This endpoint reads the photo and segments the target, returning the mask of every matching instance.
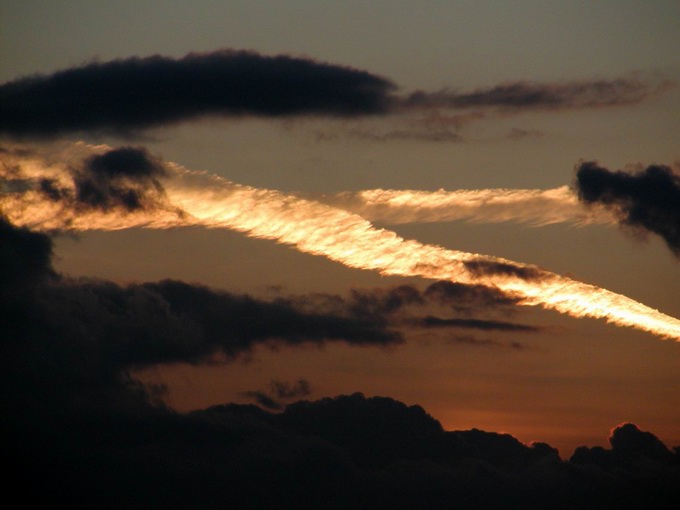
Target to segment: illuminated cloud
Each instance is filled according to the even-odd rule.
[[[580,225],[615,222],[613,216],[602,207],[585,207],[580,203],[576,194],[567,185],[552,189],[516,189],[440,190],[435,191],[378,189],[342,193],[322,197],[323,201],[356,213],[372,221],[387,224],[422,223],[464,220],[477,223],[514,221],[539,226],[557,223],[570,223]]]
[[[628,226],[640,231],[653,233],[662,237],[671,251],[680,258],[680,175],[674,172],[668,165],[650,165],[646,169],[633,172],[611,171],[593,162],[584,162],[578,166],[575,183],[579,197],[585,204],[599,204],[610,210],[622,225]]]
[[[21,226],[81,230],[130,228],[137,226],[164,228],[180,225],[190,225],[235,230],[255,238],[267,239],[293,246],[301,252],[322,256],[353,268],[377,271],[384,275],[420,277],[496,288],[516,299],[519,305],[539,306],[580,318],[584,317],[601,318],[618,325],[636,328],[662,337],[680,340],[680,321],[626,297],[531,265],[514,262],[503,258],[463,252],[403,239],[392,231],[376,228],[361,216],[314,201],[272,190],[237,185],[215,176],[206,176],[172,165],[174,177],[165,183],[166,195],[176,211],[146,211],[141,215],[122,216],[94,211],[89,214],[55,215],[38,192],[15,193],[3,198],[0,204],[11,221]],[[41,168],[30,167],[33,173],[50,173],[50,164],[44,164]]]

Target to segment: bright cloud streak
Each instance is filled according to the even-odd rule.
[[[537,226],[559,223],[572,223],[577,225],[615,223],[614,218],[605,209],[598,207],[587,208],[580,204],[577,197],[567,185],[557,188],[544,190],[538,189],[493,189],[448,191],[441,189],[433,192],[416,190],[389,190],[377,189],[342,193],[326,198],[327,203],[347,209],[369,220],[389,224],[421,223],[466,220],[477,223],[514,221]]]
[[[37,190],[4,194],[0,200],[2,211],[13,223],[35,229],[106,230],[137,227],[162,228],[189,225],[236,230],[251,237],[269,239],[292,246],[301,252],[324,256],[349,267],[377,271],[385,275],[413,276],[495,287],[519,299],[521,305],[540,306],[576,317],[602,318],[617,325],[631,327],[680,341],[680,321],[622,295],[531,266],[500,258],[464,252],[404,239],[389,230],[377,228],[361,216],[337,207],[271,190],[238,185],[219,177],[187,170],[178,165],[167,164],[173,176],[164,183],[168,207],[122,213],[116,210],[108,212],[97,210],[77,211],[47,198]],[[48,176],[67,186],[68,165],[44,163],[35,159],[4,166],[6,174],[9,168],[20,172],[23,178],[35,179]]]

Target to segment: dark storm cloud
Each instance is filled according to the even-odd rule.
[[[446,90],[435,92],[416,91],[403,100],[403,106],[413,108],[498,108],[512,111],[531,110],[588,108],[608,106],[618,106],[639,103],[655,91],[648,84],[634,79],[615,79],[560,83],[545,83],[517,82],[500,85],[467,93],[459,93]]]
[[[646,169],[635,172],[611,171],[593,162],[584,162],[578,166],[575,184],[580,200],[587,204],[601,204],[616,214],[621,224],[632,227],[640,231],[654,233],[662,237],[675,256],[680,257],[680,176],[669,167],[664,165],[650,165]]]
[[[109,132],[122,134],[208,115],[233,116],[249,115],[275,117],[303,115],[353,116],[385,112],[393,85],[389,81],[364,71],[287,56],[263,56],[254,52],[223,50],[210,53],[191,53],[180,59],[158,56],[124,59],[101,63],[97,62],[57,72],[51,75],[22,78],[0,85],[0,132],[16,137],[53,136],[71,132]]]

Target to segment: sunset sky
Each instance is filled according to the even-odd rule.
[[[306,64],[290,94],[305,95],[306,77],[324,66],[346,80],[366,80],[360,93],[376,92],[369,106],[334,102],[291,111],[275,87],[261,89],[273,96],[234,108],[204,110],[127,124],[108,119],[80,125],[26,124],[0,119],[0,143],[9,151],[20,147],[57,165],[76,162],[54,156],[69,153],[79,140],[81,159],[119,147],[142,148],[161,165],[173,163],[196,173],[203,193],[217,175],[232,184],[273,191],[353,213],[408,240],[468,253],[500,257],[537,271],[554,273],[626,296],[671,318],[680,319],[680,251],[675,220],[675,238],[638,224],[622,226],[600,209],[602,221],[578,221],[591,210],[576,200],[570,207],[578,219],[546,219],[557,205],[539,205],[531,219],[520,216],[530,206],[523,202],[503,209],[506,221],[495,221],[484,206],[461,218],[395,220],[358,208],[355,193],[365,190],[546,190],[575,185],[577,171],[596,161],[598,168],[639,175],[653,164],[680,174],[680,3],[673,1],[424,1],[325,2],[313,1],[79,1],[0,1],[0,84],[6,84],[30,76],[159,55],[176,64],[190,54],[211,55],[222,50],[248,50],[251,59],[284,55]],[[393,334],[401,340],[332,337],[296,345],[263,341],[230,357],[229,352],[182,361],[143,363],[132,372],[144,382],[168,386],[163,401],[180,412],[223,403],[262,403],[265,396],[285,402],[359,393],[420,405],[448,430],[477,429],[509,433],[523,442],[544,441],[568,457],[578,445],[605,445],[610,428],[628,421],[657,435],[668,447],[680,445],[680,339],[534,306],[521,306],[492,286],[486,295],[477,287],[460,288],[457,302],[446,301],[432,287],[437,277],[381,275],[378,270],[359,269],[233,225],[188,225],[165,228],[125,228],[127,215],[120,213],[120,230],[56,228],[53,265],[60,274],[96,278],[124,285],[172,279],[269,302],[296,303],[311,312],[335,306],[352,316],[380,315],[376,332]],[[403,306],[387,303],[399,285],[418,297]],[[473,278],[487,276],[485,266],[466,266]],[[174,188],[159,177],[170,198]]]

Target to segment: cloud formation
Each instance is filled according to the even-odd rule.
[[[95,62],[47,75],[22,78],[0,85],[0,133],[18,137],[48,137],[73,132],[104,132],[118,134],[129,134],[150,127],[165,125],[208,115],[229,116],[247,115],[277,117],[307,115],[351,116],[386,112],[389,94],[394,87],[389,81],[364,71],[290,56],[264,56],[254,52],[223,50],[210,53],[192,53],[177,59],[157,55],[143,58],[130,58],[106,62]]]
[[[366,71],[316,61],[310,58],[283,55],[267,56],[251,51],[225,49],[207,53],[190,53],[180,59],[163,56],[134,57],[106,62],[94,62],[44,75],[23,77],[0,85],[0,133],[17,138],[48,138],[75,132],[129,136],[146,129],[209,116],[232,117],[248,116],[271,117],[314,116],[347,117],[396,114],[427,111],[431,116],[401,128],[384,131],[350,129],[349,135],[378,141],[408,139],[451,142],[463,139],[458,132],[463,124],[486,117],[484,112],[518,113],[522,111],[576,109],[636,104],[667,87],[666,83],[656,86],[636,78],[625,78],[556,83],[511,82],[469,92],[445,90],[433,92],[420,91],[398,96],[396,84],[387,79]],[[467,110],[458,115],[431,115],[438,110]],[[523,135],[530,131],[522,130],[514,132]],[[324,138],[335,136],[321,133]]]
[[[674,253],[676,257],[680,257],[680,176],[667,165],[651,165],[643,170],[633,172],[611,171],[593,162],[583,162],[577,168],[575,184],[580,200],[587,204],[601,204],[613,212],[621,224],[640,231],[653,233],[662,237],[670,250]]]
[[[13,467],[6,479],[10,496],[28,485],[23,501],[70,507],[183,507],[222,508],[226,502],[237,508],[313,508],[418,507],[425,503],[428,508],[580,508],[592,504],[601,507],[631,505],[674,508],[680,500],[680,460],[653,435],[628,423],[613,430],[612,450],[580,448],[568,462],[546,443],[525,445],[509,435],[473,430],[448,432],[419,406],[410,406],[386,397],[367,398],[360,394],[284,404],[309,394],[311,385],[302,379],[292,384],[273,380],[269,390],[248,393],[262,407],[227,404],[178,415],[162,404],[163,387],[145,386],[131,377],[130,368],[178,361],[201,362],[217,351],[230,360],[257,344],[270,341],[289,344],[338,340],[358,345],[382,345],[400,340],[388,326],[391,320],[426,302],[471,310],[474,303],[502,309],[514,303],[496,289],[438,282],[421,291],[412,287],[356,291],[346,298],[321,295],[263,301],[175,281],[120,286],[110,282],[68,278],[53,271],[49,237],[13,226],[3,219],[0,223],[0,351],[5,367],[0,373],[0,439],[5,461]],[[493,329],[489,323],[462,322],[475,328]],[[487,345],[482,341],[469,339],[468,344]]]
[[[56,215],[48,196],[17,192],[2,197],[1,202],[7,216],[20,225],[38,227],[42,229],[107,230],[138,227],[161,228],[188,225],[235,230],[253,238],[268,239],[294,247],[300,252],[323,256],[352,268],[378,271],[384,275],[423,277],[432,280],[454,281],[468,285],[483,285],[496,288],[517,298],[517,303],[526,306],[540,306],[578,317],[603,318],[620,326],[632,327],[651,332],[663,338],[680,339],[680,320],[621,295],[527,264],[522,264],[498,257],[465,252],[405,239],[390,230],[377,228],[364,218],[356,214],[293,194],[235,184],[216,176],[209,176],[173,165],[174,177],[166,183],[165,189],[173,209],[157,209],[148,214],[125,215],[92,213],[83,216],[63,208]],[[37,162],[23,163],[33,171],[54,172],[52,165]]]
[[[37,190],[51,201],[69,206],[81,212],[86,209],[96,209],[106,212],[113,210],[128,212],[143,210],[154,210],[162,206],[166,198],[160,179],[168,176],[168,172],[161,160],[153,156],[144,147],[121,147],[88,157],[79,165],[69,165],[68,169],[71,175],[71,186],[63,186],[55,179],[44,177],[38,179]]]
[[[571,109],[629,105],[640,102],[653,93],[653,89],[641,80],[620,78],[612,80],[594,80],[559,83],[536,83],[521,81],[498,85],[488,88],[482,88],[473,92],[463,93],[446,90],[435,92],[416,91],[404,99],[403,106],[409,108],[449,108],[453,109],[476,108],[496,108],[509,111]]]

